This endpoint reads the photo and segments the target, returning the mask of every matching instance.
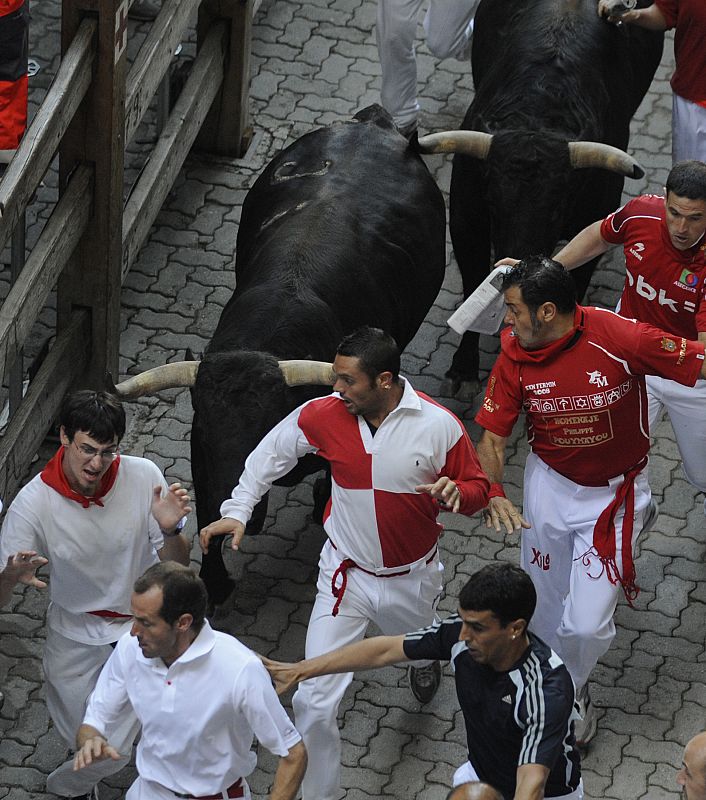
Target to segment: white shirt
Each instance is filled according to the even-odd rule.
[[[151,512],[153,487],[167,485],[157,465],[144,458],[121,456],[117,477],[109,492],[102,499],[103,507],[93,504],[87,508],[52,489],[38,475],[25,485],[9,507],[0,535],[0,563],[7,563],[8,556],[21,550],[34,550],[48,559],[51,578],[49,583],[50,603],[47,619],[49,625],[67,638],[87,644],[103,644],[116,641],[125,632],[126,621],[98,617],[85,612],[104,610],[130,615],[130,599],[134,581],[150,566],[158,561],[157,551],[163,547],[164,541],[158,524]]]
[[[273,754],[284,756],[301,739],[280,703],[265,669],[257,656],[236,639],[226,634],[215,631],[206,623],[188,649],[168,669],[161,658],[148,659],[143,656],[136,639],[128,634],[121,638],[103,670],[89,702],[84,722],[102,732],[131,705],[143,728],[137,751],[137,768],[141,779],[153,781],[173,791],[201,796],[222,791],[255,768],[257,757],[251,749],[253,735]]]

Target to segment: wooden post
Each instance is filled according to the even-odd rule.
[[[128,0],[62,0],[62,54],[66,52],[84,16],[97,14],[98,30],[98,51],[93,81],[61,144],[59,166],[60,188],[63,192],[72,171],[83,161],[94,165],[94,192],[93,213],[88,226],[59,281],[57,299],[59,331],[67,326],[75,309],[84,308],[90,313],[91,353],[87,368],[77,381],[79,386],[102,386],[105,372],[118,375],[120,322],[120,309],[125,103],[125,84]]]
[[[197,32],[197,48],[201,46],[211,25],[218,19],[226,19],[230,25],[230,36],[223,84],[204,123],[196,143],[198,149],[214,153],[236,157],[244,156],[253,134],[249,119],[250,60],[253,10],[260,3],[253,0],[203,0],[199,9]]]

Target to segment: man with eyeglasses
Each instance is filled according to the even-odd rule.
[[[108,393],[82,390],[66,397],[59,415],[61,447],[41,472],[22,488],[8,510],[0,535],[0,564],[8,564],[10,557],[31,554],[35,568],[45,561],[34,556],[35,552],[48,559],[51,572],[50,597],[43,661],[48,711],[59,733],[72,747],[90,695],[116,641],[131,627],[130,601],[133,583],[151,564],[169,559],[189,565],[189,545],[180,533],[185,515],[190,512],[188,492],[177,483],[168,487],[158,467],[147,459],[117,454],[126,425],[124,410],[119,400]],[[73,772],[73,759],[64,763],[47,777],[47,791],[66,797],[95,797],[98,782],[126,765],[139,726],[134,715],[126,715],[111,732],[111,738],[126,759],[98,763],[79,773]],[[42,583],[24,563],[19,582],[41,587]]]

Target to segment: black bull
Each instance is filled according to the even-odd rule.
[[[450,229],[455,254],[462,277],[465,297],[470,294],[488,273],[492,258],[552,253],[556,245],[619,206],[625,175],[603,169],[576,169],[571,166],[568,142],[594,141],[627,149],[630,121],[648,88],[661,57],[662,36],[630,25],[615,26],[597,17],[597,0],[481,0],[475,19],[472,61],[475,95],[461,128],[494,134],[485,160],[458,154],[454,157],[450,194]],[[466,333],[454,358],[442,391],[466,400],[478,391],[478,334]],[[579,297],[583,296],[598,258],[573,272]]]
[[[247,456],[266,432],[302,401],[326,390],[321,387],[289,388],[277,367],[277,359],[309,359],[332,361],[340,339],[363,323],[387,329],[403,349],[416,332],[440,289],[445,267],[445,208],[441,193],[423,163],[394,128],[388,115],[375,105],[357,114],[355,120],[306,134],[273,159],[250,190],[244,202],[237,240],[236,291],[227,304],[199,368],[193,391],[192,465],[199,529],[220,517],[219,506],[237,483]],[[220,542],[214,542],[204,557],[201,572],[213,603],[221,603],[233,588],[222,559]],[[247,531],[260,530],[266,510],[266,497],[257,508]],[[288,486],[322,465],[309,462],[286,478]]]

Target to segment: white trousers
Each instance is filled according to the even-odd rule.
[[[685,160],[695,160],[706,161],[706,108],[691,102],[676,94],[673,94],[672,143],[673,164]]]
[[[178,800],[175,794],[170,790],[158,783],[138,777],[130,787],[125,796],[125,800]],[[243,800],[251,800],[251,792],[247,783],[243,778],[243,789],[244,791]]]
[[[58,732],[65,740],[70,748],[74,749],[76,735],[83,720],[87,701],[96,684],[101,669],[113,651],[110,645],[89,645],[70,640],[48,627],[43,659],[48,711]],[[98,762],[78,772],[73,772],[73,759],[69,759],[48,776],[46,785],[49,792],[61,796],[70,797],[90,792],[94,785],[125,767],[129,761],[132,753],[132,745],[139,730],[137,718],[129,711],[117,725],[103,732],[111,743],[125,757],[118,761],[108,760]]]
[[[458,768],[454,773],[452,785],[454,788],[468,782],[476,782],[480,780],[475,770],[468,760]],[[581,778],[577,789],[570,793],[559,796],[562,800],[583,800],[584,796],[583,780]]]
[[[697,380],[695,387],[684,386],[673,381],[649,375],[646,379],[649,407],[649,426],[651,432],[659,420],[664,409],[667,410],[681,457],[683,467],[687,480],[702,492],[706,492],[706,380]]]
[[[419,105],[417,101],[417,73],[414,42],[416,37],[417,19],[425,0],[378,0],[376,35],[382,75],[381,92],[381,104],[393,117],[398,127],[403,128],[415,122],[419,112]],[[427,44],[431,52],[438,58],[453,57],[461,60],[470,59],[470,45],[473,28],[473,17],[480,0],[430,0],[424,23]]]
[[[427,565],[406,575],[386,578],[371,576],[354,567],[348,571],[347,587],[336,618],[331,614],[335,601],[331,589],[332,576],[342,560],[328,541],[321,551],[316,597],[307,632],[305,654],[309,659],[363,638],[370,621],[374,622],[385,635],[397,635],[430,625],[437,619],[435,612],[442,589],[442,566],[436,557]],[[338,706],[353,677],[353,672],[319,677],[301,682],[293,698],[295,724],[302,737],[309,756],[308,766],[302,785],[303,800],[335,800],[341,795],[340,782],[341,744],[337,721]]]
[[[527,459],[524,478],[524,515],[533,527],[522,532],[521,549],[521,566],[531,577],[537,591],[537,606],[529,628],[561,656],[573,679],[578,692],[583,687],[598,660],[608,649],[615,635],[613,617],[621,586],[610,582],[598,558],[589,552],[593,546],[593,530],[598,517],[614,498],[623,476],[615,478],[606,487],[585,487],[571,481],[553,470],[531,452]],[[642,527],[644,512],[651,497],[646,468],[635,478],[633,546]],[[616,563],[623,574],[621,539],[624,507],[616,514]]]

